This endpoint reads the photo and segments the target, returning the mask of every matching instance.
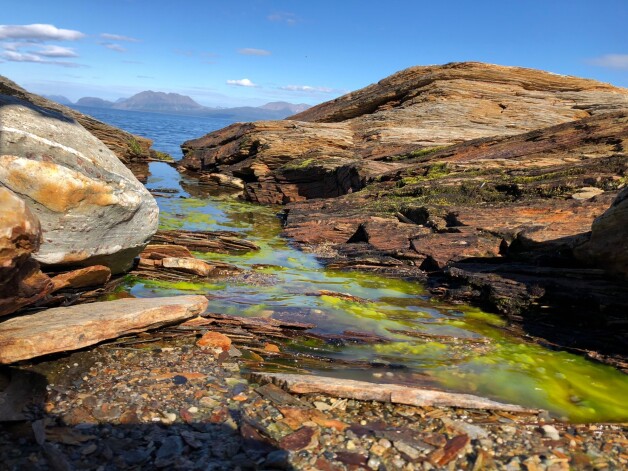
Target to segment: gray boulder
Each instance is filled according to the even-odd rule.
[[[80,266],[99,264],[109,266],[114,274],[126,270],[156,231],[158,223],[158,207],[152,196],[120,161],[112,151],[73,119],[58,112],[42,108],[14,97],[0,94],[0,183],[22,197],[41,223],[43,237],[39,250],[32,255],[43,265]]]

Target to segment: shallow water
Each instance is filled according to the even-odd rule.
[[[280,222],[276,215],[280,208],[259,207],[224,195],[213,195],[191,181],[181,180],[177,172],[165,164],[153,163],[148,187],[155,189],[176,189],[179,193],[157,198],[161,211],[162,229],[230,230],[245,233],[247,239],[258,244],[262,250],[241,255],[203,254],[196,255],[232,263],[256,273],[255,283],[167,283],[136,280],[129,282],[129,289],[135,296],[161,296],[195,292],[212,295],[209,310],[216,313],[245,316],[263,316],[279,319],[314,323],[319,333],[341,333],[346,330],[375,333],[393,340],[388,343],[367,345],[330,343],[314,340],[286,343],[281,349],[327,356],[337,362],[326,367],[320,363],[311,364],[305,359],[288,364],[267,365],[268,369],[304,370],[342,377],[431,385],[455,391],[473,393],[504,401],[550,410],[555,416],[577,421],[628,421],[628,377],[612,368],[591,362],[580,356],[549,350],[514,337],[499,327],[505,324],[500,317],[469,307],[448,305],[431,299],[418,283],[362,273],[324,270],[313,256],[295,249],[280,234]],[[452,344],[410,337],[390,330],[410,330],[422,333],[462,337],[479,341]],[[361,298],[362,302],[324,295],[313,295],[321,290],[346,293]],[[360,360],[377,366],[363,369],[343,366],[341,360]]]

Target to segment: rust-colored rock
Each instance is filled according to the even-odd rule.
[[[149,244],[139,256],[139,258],[160,260],[167,257],[184,258],[191,258],[193,255],[188,248],[180,245],[160,244]]]
[[[31,258],[31,253],[39,248],[41,231],[39,222],[22,199],[6,188],[0,186],[0,316],[12,313],[25,306],[39,301],[52,291],[52,284],[48,276],[42,273],[37,262]]]
[[[224,352],[228,351],[232,343],[230,338],[225,335],[218,332],[208,331],[195,343],[202,349],[206,349],[219,350]]]
[[[72,271],[55,276],[52,279],[54,287],[54,291],[67,288],[75,289],[96,286],[101,286],[107,283],[111,276],[111,271],[108,267],[100,265],[95,265],[88,267]]]
[[[318,444],[318,430],[311,427],[303,427],[298,430],[282,438],[279,442],[280,447],[286,450],[296,452],[304,449],[315,448]]]
[[[311,108],[284,121],[239,123],[183,144],[183,166],[192,171],[232,175],[246,182],[245,195],[255,202],[279,204],[320,197],[329,198],[361,189],[371,179],[403,164],[398,157],[417,151],[415,155],[444,146],[489,136],[507,136],[584,118],[606,112],[628,108],[628,90],[595,81],[558,75],[531,69],[467,62],[405,69],[365,88]]]

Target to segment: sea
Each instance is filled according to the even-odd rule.
[[[176,160],[182,159],[181,145],[184,141],[201,137],[208,133],[232,124],[232,120],[219,118],[178,115],[122,110],[82,106],[71,106],[76,110],[93,117],[103,122],[114,126],[139,136],[154,140],[153,149],[168,153]]]

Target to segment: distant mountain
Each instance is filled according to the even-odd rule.
[[[112,107],[116,109],[156,112],[168,112],[172,113],[183,112],[187,113],[201,111],[206,108],[187,96],[174,93],[169,93],[149,91],[143,91],[125,100],[115,103]]]
[[[289,110],[291,114],[294,114],[302,112],[310,108],[310,105],[304,104],[294,104],[287,102],[283,102],[270,102],[266,104],[259,107],[263,109],[276,111]]]
[[[172,114],[199,116],[227,119],[234,121],[279,120],[306,110],[311,106],[304,104],[294,104],[287,102],[271,102],[259,107],[252,107],[214,108],[201,105],[188,96],[175,93],[169,93],[150,91],[143,91],[129,98],[120,98],[114,102],[93,97],[85,97],[78,100],[75,105],[90,107]]]
[[[114,103],[110,101],[95,97],[84,97],[79,99],[76,103],[76,105],[81,106],[87,106],[99,108],[111,108]]]
[[[42,95],[43,97],[47,99],[63,105],[68,105],[72,104],[71,100],[64,96],[60,95]]]

